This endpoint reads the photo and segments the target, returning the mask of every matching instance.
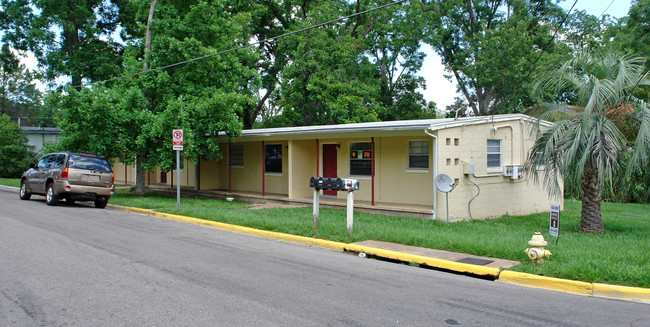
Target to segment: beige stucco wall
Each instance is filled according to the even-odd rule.
[[[262,160],[262,142],[242,142],[243,146],[243,166],[235,166],[231,167],[230,177],[233,192],[253,192],[260,193],[263,191],[262,186],[262,171],[263,167]],[[270,142],[265,142],[265,145],[274,144],[282,144],[282,173],[265,173],[264,188],[266,193],[273,194],[287,195],[288,193],[288,149],[288,141],[274,141]],[[221,190],[228,190],[229,183],[228,162],[228,147],[226,143],[220,145],[223,149],[223,159],[219,160],[218,165],[219,185]],[[209,174],[208,170],[202,173]]]
[[[287,171],[292,173],[288,174],[288,194],[289,198],[307,198],[313,195],[313,190],[309,186],[309,182],[310,178],[316,176],[316,144],[316,140],[292,140],[288,142],[288,150]]]
[[[448,174],[458,185],[449,195],[449,210],[450,220],[470,220],[470,210],[472,219],[482,219],[501,216],[506,214],[519,215],[549,210],[551,202],[563,205],[562,199],[549,199],[547,191],[524,176],[517,180],[503,175],[503,169],[487,170],[487,139],[501,140],[501,166],[510,165],[523,165],[528,151],[534,141],[529,131],[531,124],[526,122],[513,121],[495,125],[488,124],[451,128],[438,131],[439,142],[438,161],[438,173]],[[438,191],[438,203],[437,218],[446,220],[445,194]],[[475,174],[463,174],[463,164],[475,164]],[[478,192],[479,187],[481,193],[472,201],[470,209],[468,203]]]
[[[200,169],[199,174],[200,182],[199,182],[201,190],[210,189],[216,189],[220,188],[220,181],[219,166],[221,163],[221,161],[213,160],[205,160],[201,159],[199,169]]]

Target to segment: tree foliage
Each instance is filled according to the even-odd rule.
[[[177,128],[184,129],[185,145],[183,155],[195,164],[200,158],[212,159],[218,156],[218,145],[215,136],[222,131],[236,136],[242,128],[235,113],[251,101],[249,92],[245,91],[248,82],[257,76],[250,64],[254,57],[249,49],[224,54],[113,82],[104,86],[98,85],[79,91],[68,88],[64,94],[52,96],[48,104],[61,110],[59,123],[64,135],[62,142],[72,149],[80,149],[120,158],[123,162],[130,163],[136,158],[137,168],[136,189],[141,195],[144,191],[144,169],[151,169],[156,166],[166,170],[174,169],[175,154],[171,147],[171,130]],[[143,71],[145,66],[155,69],[234,48],[248,41],[244,28],[249,18],[245,15],[233,15],[226,10],[226,1],[165,2],[155,5],[155,15],[151,25],[151,49],[145,53],[144,43],[132,42],[125,50],[124,60],[127,72],[136,73]],[[141,10],[137,20],[139,28],[134,27],[134,31],[144,32],[148,10]],[[149,3],[138,2],[149,10]]]
[[[5,32],[3,41],[20,50],[31,50],[39,60],[39,64],[45,69],[47,79],[52,80],[60,76],[70,77],[72,85],[79,86],[85,78],[90,81],[102,80],[119,74],[121,70],[121,56],[122,46],[111,38],[118,26],[118,7],[115,1],[101,0],[70,0],[66,1],[54,0],[3,0],[0,24]]]
[[[435,103],[427,104],[418,89],[424,86],[424,78],[417,76],[425,55],[418,50],[423,28],[410,18],[414,8],[404,4],[390,6],[383,9],[352,17],[339,22],[273,41],[276,50],[285,56],[282,61],[284,68],[273,77],[277,82],[275,95],[270,97],[270,105],[280,107],[282,114],[266,122],[266,126],[289,125],[310,125],[432,117],[435,113]],[[269,6],[277,13],[281,7],[286,13],[275,21],[285,32],[291,32],[343,17],[353,15],[380,6],[380,2],[355,2],[339,1],[324,3],[315,1],[295,2],[288,1]]]
[[[36,87],[34,81],[36,75],[29,71],[19,60],[6,43],[0,51],[0,115],[7,114],[12,117],[22,117],[25,124],[38,124],[43,125],[39,118],[40,114],[39,112],[42,99],[41,93]]]
[[[24,171],[27,170],[28,164],[34,161],[36,154],[29,150],[27,145],[28,141],[26,136],[22,133],[18,125],[12,121],[8,115],[2,114],[0,117],[0,178],[19,178]]]
[[[422,18],[427,28],[423,40],[434,48],[458,84],[458,89],[476,116],[517,111],[522,111],[536,102],[531,93],[532,84],[537,72],[543,70],[548,63],[544,60],[538,62],[542,51],[546,53],[566,54],[568,49],[556,46],[552,38],[551,28],[555,26],[564,12],[549,0],[486,1],[436,0],[421,2]]]

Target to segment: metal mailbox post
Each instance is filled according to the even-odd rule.
[[[347,230],[350,235],[353,231],[353,206],[354,200],[353,191],[358,190],[359,188],[359,181],[356,179],[334,178],[312,177],[310,179],[310,185],[314,190],[313,213],[313,229],[318,229],[319,209],[320,190],[324,190],[347,191]]]

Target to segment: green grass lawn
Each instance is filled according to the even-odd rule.
[[[561,213],[560,238],[558,243],[548,237],[549,212],[523,216],[507,216],[497,219],[460,222],[448,224],[441,221],[428,221],[405,217],[388,216],[359,212],[354,213],[354,235],[348,235],[346,228],[346,210],[320,209],[319,230],[312,230],[312,207],[296,208],[250,209],[251,204],[199,198],[182,198],[180,209],[176,208],[176,198],[152,193],[145,197],[135,197],[124,190],[119,190],[109,203],[126,206],[153,209],[157,211],[279,232],[349,243],[365,240],[377,240],[513,260],[523,262],[510,270],[583,281],[650,288],[650,205],[609,203],[602,203],[602,217],[606,231],[604,235],[595,235],[578,233],[581,203],[577,201],[565,200],[565,208]],[[541,265],[531,265],[524,252],[535,230],[541,230],[549,244],[546,248],[553,253],[551,260]]]
[[[151,209],[158,211],[273,231],[349,243],[365,240],[377,240],[519,261],[523,263],[511,269],[517,271],[568,279],[631,286],[650,287],[650,205],[603,203],[602,213],[606,231],[604,235],[595,235],[578,233],[581,203],[577,201],[565,200],[565,210],[561,212],[560,239],[546,247],[553,253],[551,260],[541,265],[531,265],[524,252],[534,232],[539,229],[548,241],[549,213],[542,213],[524,216],[510,216],[484,221],[480,220],[447,224],[441,221],[428,221],[410,218],[354,212],[354,235],[348,235],[346,228],[346,210],[320,209],[319,230],[312,230],[312,207],[301,208],[251,209],[249,203],[229,202],[214,199],[182,198],[180,209],[176,208],[176,199],[158,195],[140,198],[120,192],[109,201],[114,204]]]
[[[4,178],[0,178],[0,185],[10,186],[15,187],[20,187],[20,179],[14,179]]]

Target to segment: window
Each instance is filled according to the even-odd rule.
[[[47,155],[43,157],[42,157],[40,161],[38,162],[37,167],[40,168],[49,168],[51,160],[54,158],[54,155]]]
[[[487,140],[487,169],[501,169],[501,140]]]
[[[282,144],[271,144],[265,146],[265,173],[282,173]]]
[[[229,152],[230,158],[230,165],[232,166],[239,167],[243,167],[244,163],[243,162],[243,144],[231,144],[230,147],[230,154]]]
[[[408,169],[429,169],[429,140],[424,140],[422,141],[409,141]]]
[[[59,168],[64,166],[66,157],[65,154],[56,154],[51,164],[51,167],[54,168]]]
[[[75,154],[71,154],[67,164],[67,168],[86,169],[101,172],[109,173],[112,172],[112,168],[110,164],[107,160],[102,157],[91,155]]]
[[[372,171],[372,163],[371,142],[359,142],[355,143],[350,143],[350,158],[349,156],[350,163],[350,170],[349,174],[355,176],[370,176]]]

